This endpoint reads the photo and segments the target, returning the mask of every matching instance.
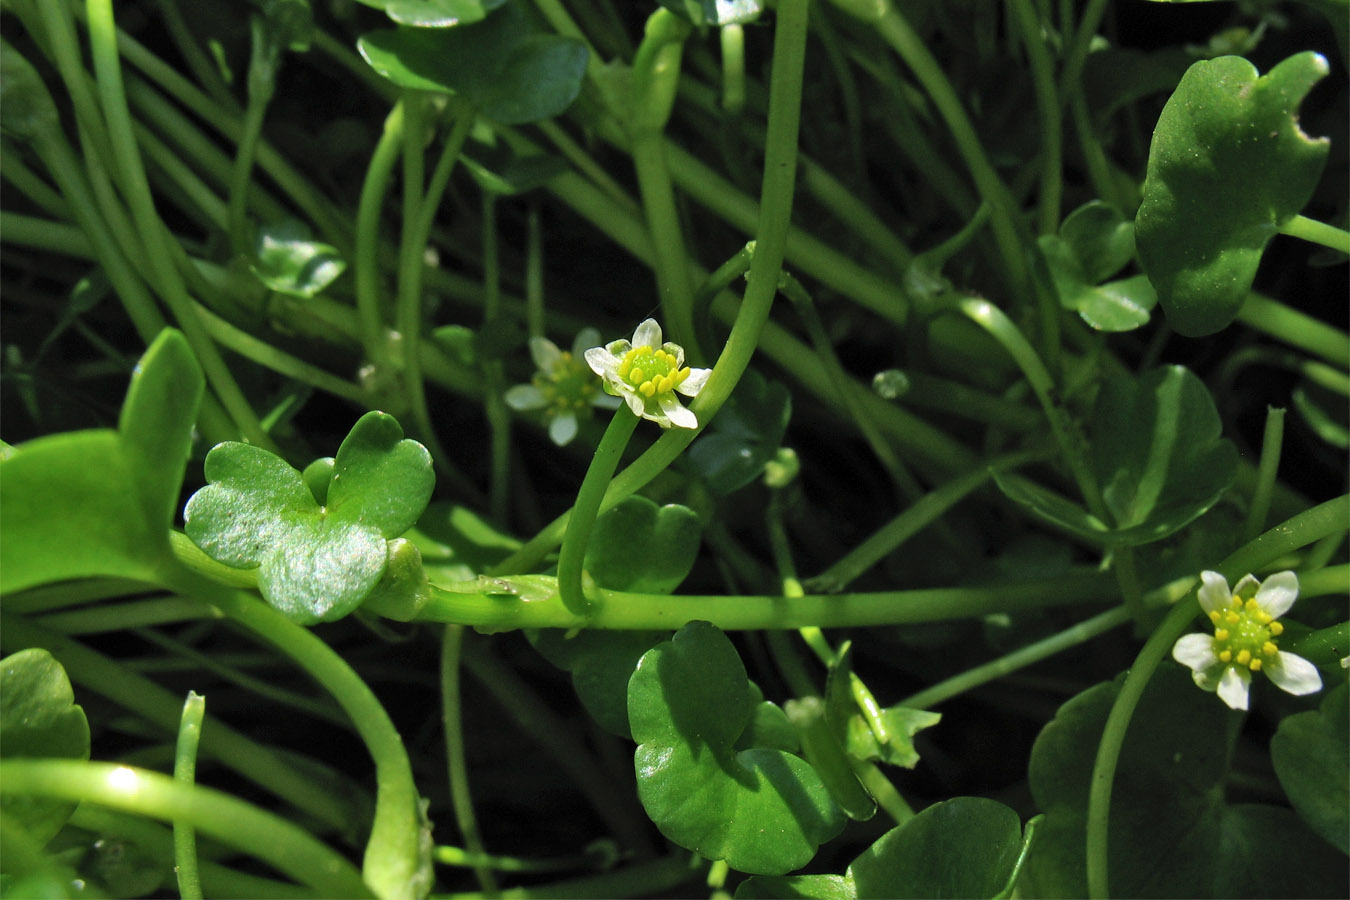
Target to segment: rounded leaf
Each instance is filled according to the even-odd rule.
[[[585,558],[585,568],[600,586],[608,589],[634,592],[669,594],[682,582],[692,568],[701,540],[701,525],[696,514],[687,507],[671,504],[659,507],[652,501],[642,496],[630,496],[603,513],[596,520]]]
[[[421,443],[403,437],[402,429],[393,417],[380,412],[369,412],[359,419],[341,445],[335,458],[333,475],[327,493],[327,511],[333,518],[364,523],[377,529],[387,538],[397,537],[414,525],[427,506],[434,486],[434,475],[430,454]]]

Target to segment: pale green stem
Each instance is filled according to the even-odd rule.
[[[175,781],[191,788],[195,782],[197,751],[203,724],[205,698],[189,690],[183,709],[176,747],[174,773]],[[173,832],[175,871],[181,900],[201,900],[202,896],[195,831],[190,820],[175,817],[173,821]]]
[[[1252,496],[1243,533],[1244,542],[1254,540],[1264,529],[1266,518],[1269,513],[1282,452],[1285,412],[1284,408],[1268,407],[1256,483]]]
[[[471,797],[464,737],[461,683],[461,651],[464,638],[464,626],[446,625],[443,635],[440,671],[443,727],[446,735],[446,756],[452,807],[456,823],[465,844],[470,853],[480,857],[485,856],[485,848],[481,838]],[[476,876],[483,891],[489,895],[495,894],[499,888],[491,867],[482,861],[472,863]]]
[[[1344,254],[1350,255],[1350,231],[1300,215],[1295,215],[1283,224],[1280,228],[1281,233],[1319,244]]]
[[[369,363],[386,369],[390,364],[389,342],[380,287],[378,258],[380,215],[401,145],[404,119],[404,103],[400,100],[386,118],[381,136],[372,155],[362,187],[356,215],[356,238],[353,265],[357,308],[360,315],[362,341]]]
[[[1040,21],[1030,0],[1010,0],[1011,15],[1016,21],[1030,68],[1040,122],[1041,148],[1041,177],[1038,207],[1038,226],[1040,234],[1053,234],[1058,230],[1062,191],[1062,133],[1060,107],[1044,24]]]

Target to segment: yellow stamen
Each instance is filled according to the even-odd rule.
[[[1251,661],[1252,655],[1250,651],[1246,649],[1242,649],[1237,655],[1237,661],[1239,664],[1246,665]]]
[[[1268,612],[1261,610],[1256,615],[1257,620],[1263,625],[1267,625],[1272,622],[1273,618]]]
[[[1208,614],[1208,616],[1213,623],[1217,624],[1221,618],[1221,613],[1217,610],[1211,610]]]
[[[640,393],[649,398],[651,398],[656,392],[656,387],[651,380],[645,381],[639,385],[638,389]]]
[[[1278,647],[1273,641],[1266,641],[1261,648],[1263,654],[1267,656],[1275,656],[1278,652]]]
[[[673,388],[673,379],[671,375],[667,375],[662,377],[658,388],[658,390],[663,393],[667,393]]]
[[[1254,597],[1246,601],[1245,608],[1248,613],[1256,613],[1261,609]]]
[[[1278,636],[1283,633],[1284,628],[1283,624],[1277,621],[1272,621],[1267,628],[1272,636]]]
[[[1228,663],[1232,658],[1232,654],[1231,650],[1226,649],[1218,654],[1219,659],[1223,662]]]
[[[1234,625],[1241,621],[1241,616],[1236,612],[1229,610],[1224,617],[1226,622],[1231,625]]]
[[[1248,665],[1251,671],[1260,671],[1262,667],[1262,660],[1259,658],[1253,658]]]
[[[641,384],[645,379],[646,373],[640,368],[633,368],[631,371],[630,381],[637,384]]]
[[[1224,628],[1220,628],[1215,630],[1215,639],[1219,641],[1227,641],[1230,636],[1229,630]]]

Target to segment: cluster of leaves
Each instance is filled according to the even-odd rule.
[[[1343,896],[1349,824],[1345,609],[1344,502],[1327,499],[1344,472],[1350,379],[1341,303],[1346,233],[1303,216],[1345,220],[1336,180],[1344,123],[1345,70],[1320,17],[1195,4],[1198,46],[1172,35],[1183,10],[1133,5],[1081,10],[1013,0],[1002,18],[969,4],[734,0],[409,0],[212,2],[124,4],[10,1],[0,48],[5,306],[5,441],[0,447],[0,768],[0,896],[147,895],[177,887],[238,896],[290,895],[295,886],[257,876],[240,858],[250,853],[318,895],[421,896],[519,877],[561,895],[720,891],[740,897],[1085,896],[1104,888],[1123,896]],[[600,430],[581,420],[567,449],[540,439],[537,419],[511,421],[506,386],[529,379],[529,341],[593,326],[624,335],[656,305],[709,378],[696,433],[642,431],[593,522],[565,518]],[[1253,689],[1253,717],[1233,713],[1149,649],[1187,613],[1196,572],[1236,558],[1299,569],[1309,598],[1282,638],[1322,669],[1326,694],[1300,701]],[[584,606],[564,602],[551,551],[584,528]],[[1325,267],[1262,264],[1282,232],[1326,243]],[[1262,444],[1245,419],[1268,399],[1296,409],[1281,481],[1276,415]],[[1252,365],[1292,372],[1298,386],[1259,395],[1240,376]],[[1126,731],[1113,718],[1134,696],[1123,670],[1148,682]],[[1130,47],[1136,20],[1166,38]],[[299,668],[322,695],[275,673]]]

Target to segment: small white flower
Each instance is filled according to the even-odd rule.
[[[1293,571],[1279,572],[1260,582],[1250,574],[1244,576],[1230,592],[1226,579],[1216,571],[1206,571],[1201,573],[1202,585],[1198,592],[1198,601],[1215,628],[1214,635],[1200,633],[1186,634],[1175,642],[1172,652],[1174,659],[1190,668],[1196,685],[1215,693],[1232,709],[1248,709],[1248,692],[1253,672],[1263,671],[1277,687],[1293,695],[1311,694],[1321,689],[1323,681],[1315,665],[1298,655],[1279,650],[1276,641],[1285,628],[1277,619],[1291,607],[1298,595],[1298,579]]]
[[[599,383],[580,357],[599,340],[599,332],[592,328],[585,328],[576,337],[571,352],[561,350],[549,339],[538,336],[529,338],[529,348],[537,370],[530,384],[515,385],[506,391],[504,397],[507,404],[518,411],[544,411],[549,421],[549,436],[560,447],[571,441],[579,430],[579,416],[589,416],[592,407],[615,409],[619,404],[617,400],[601,392]]]
[[[711,369],[684,367],[684,349],[671,341],[663,344],[661,328],[654,319],[647,319],[638,326],[631,341],[621,339],[602,347],[594,347],[586,351],[585,358],[591,369],[602,377],[604,389],[609,393],[622,398],[634,414],[656,422],[664,428],[676,427],[693,429],[699,427],[695,414],[680,403],[675,392],[694,398],[707,382]]]

